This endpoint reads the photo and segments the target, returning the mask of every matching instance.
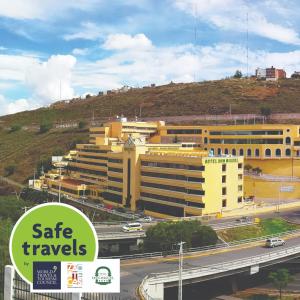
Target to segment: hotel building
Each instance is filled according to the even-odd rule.
[[[203,147],[205,129],[196,127],[174,127],[165,126],[164,122],[129,122],[123,120],[105,124],[101,127],[90,128],[90,144],[80,144],[76,146],[76,154],[71,156],[67,166],[60,177],[55,169],[42,177],[43,185],[56,192],[60,189],[63,194],[75,197],[87,197],[111,206],[127,207],[134,211],[138,209],[144,210],[146,214],[161,217],[169,216],[174,217],[206,215],[216,214],[236,209],[243,206],[243,156],[238,153],[234,155],[218,150],[214,152],[207,146]]]

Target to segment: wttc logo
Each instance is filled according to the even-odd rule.
[[[95,277],[94,275],[93,280],[95,280],[95,283],[101,285],[108,285],[112,283],[112,279],[113,279],[112,273],[110,269],[111,268],[109,268],[105,266],[100,266],[102,267],[98,267],[95,272]]]

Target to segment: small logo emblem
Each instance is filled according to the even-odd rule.
[[[92,278],[94,279],[96,284],[102,285],[106,285],[111,284],[113,278],[112,275],[111,271],[108,267],[102,266],[98,268],[97,267],[95,274],[96,275]]]

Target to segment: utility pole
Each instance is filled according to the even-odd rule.
[[[58,201],[60,204],[61,200],[61,167],[59,167],[59,190]]]
[[[183,245],[186,243],[181,241],[182,242],[178,243],[179,247],[179,274],[178,291],[178,300],[182,300],[182,277],[183,261]]]

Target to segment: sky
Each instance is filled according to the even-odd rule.
[[[124,85],[140,87],[154,83],[158,85],[174,82],[188,82],[221,79],[233,75],[237,69],[247,75],[247,47],[249,75],[254,74],[256,67],[271,67],[284,68],[289,76],[295,71],[300,71],[300,0],[109,0],[0,0],[0,116],[49,105],[61,99],[68,99],[120,87]]]

